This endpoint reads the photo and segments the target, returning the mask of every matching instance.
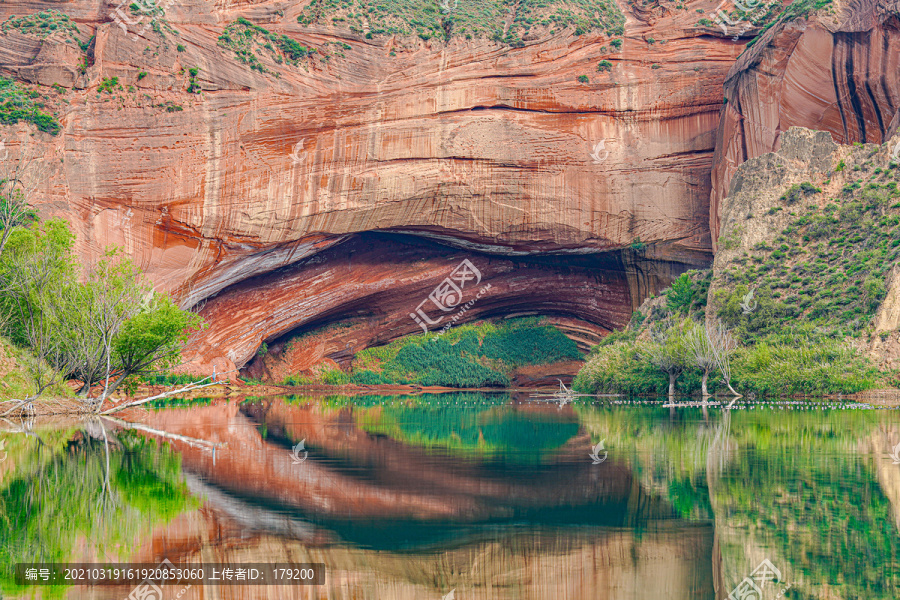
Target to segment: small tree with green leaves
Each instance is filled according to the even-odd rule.
[[[670,401],[674,401],[675,385],[677,378],[690,364],[689,348],[687,342],[687,335],[691,325],[689,319],[678,323],[673,323],[669,317],[658,323],[651,331],[651,342],[645,345],[642,351],[642,356],[653,365],[667,374],[669,378],[668,396]]]
[[[154,294],[152,300],[136,315],[126,322],[114,342],[114,355],[116,364],[120,370],[117,378],[110,389],[110,393],[116,389],[128,378],[154,373],[171,368],[180,362],[181,352],[191,332],[198,330],[204,326],[203,319],[194,313],[178,308],[166,294]]]
[[[72,325],[62,301],[66,284],[74,280],[75,269],[70,252],[74,237],[64,221],[51,220],[34,229],[18,228],[8,236],[9,243],[0,260],[0,323],[4,332],[15,344],[30,349],[21,359],[22,367],[33,386],[33,394],[20,401],[20,405],[29,403],[38,397],[48,388],[62,380],[72,366],[65,351],[65,339],[58,334]]]

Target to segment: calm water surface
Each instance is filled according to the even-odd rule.
[[[10,566],[20,562],[259,563],[325,563],[327,576],[322,586],[163,586],[162,599],[317,598],[391,600],[546,599],[739,600],[900,598],[900,466],[890,455],[900,446],[900,412],[895,410],[795,403],[666,408],[661,401],[629,402],[606,399],[560,405],[523,396],[469,394],[350,397],[338,396],[200,400],[128,414],[124,419],[5,421],[1,432],[2,597],[127,599],[134,586],[21,587],[15,584]]]

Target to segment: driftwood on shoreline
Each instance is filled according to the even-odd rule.
[[[116,406],[105,411],[99,412],[100,415],[107,415],[136,406],[138,406],[146,403],[180,393],[184,393],[211,386],[223,384],[225,381],[218,381],[218,376],[214,374],[182,387],[145,398],[128,402],[122,405]],[[229,371],[220,375],[223,375],[234,371]],[[213,381],[206,382],[211,379]]]
[[[207,378],[180,388],[145,398],[129,402],[98,413],[102,416],[109,415],[122,410],[140,405],[176,394],[183,393],[221,384],[217,381],[203,383],[208,377]]]

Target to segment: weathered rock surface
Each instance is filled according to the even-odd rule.
[[[303,260],[362,231],[404,231],[476,252],[498,255],[587,254],[620,250],[638,238],[649,247],[646,258],[662,261],[661,274],[709,261],[708,178],[725,72],[741,47],[697,29],[693,3],[680,10],[656,4],[629,13],[621,51],[614,50],[605,34],[558,32],[512,48],[485,40],[368,39],[331,26],[301,27],[295,19],[305,2],[290,6],[272,2],[235,6],[196,1],[170,4],[166,17],[173,30],[135,27],[126,34],[111,18],[112,5],[82,1],[0,5],[0,19],[52,7],[63,10],[80,25],[82,42],[97,37],[83,57],[74,45],[49,38],[42,41],[14,32],[0,36],[0,70],[24,80],[73,87],[57,105],[63,130],[58,137],[38,136],[51,175],[36,197],[42,216],[59,215],[73,222],[86,261],[110,244],[124,246],[160,289],[174,293],[183,306],[191,306],[245,280]],[[256,73],[216,42],[224,26],[242,15],[320,52],[297,66],[265,64],[270,73]],[[258,318],[294,309],[271,302],[250,308],[261,296],[246,286],[228,293],[232,305],[216,304],[225,316],[200,335],[191,348],[207,347],[238,337],[260,341],[276,331]],[[328,305],[332,314],[352,312],[365,295],[336,279]],[[378,278],[418,277],[423,292],[433,283],[425,272],[415,273],[384,253]],[[641,299],[621,293],[614,317],[592,308],[594,328],[616,325]],[[200,365],[229,353],[237,365],[252,355],[252,343],[186,357]],[[530,272],[521,289],[574,293],[558,287],[559,275]],[[1,131],[14,154],[32,130],[21,123]],[[527,309],[524,292],[514,306],[485,302],[496,313]],[[123,88],[98,94],[96,85],[115,76]],[[200,94],[188,93],[190,68],[196,67]],[[415,291],[396,285],[379,293],[386,297]],[[610,73],[597,73],[597,62],[604,58],[614,63]],[[581,293],[592,296],[597,290],[585,285]]]
[[[212,326],[193,338],[185,352],[202,360],[195,363],[203,372],[225,372],[250,360],[264,341],[271,345],[269,358],[251,372],[277,382],[289,374],[305,372],[326,359],[345,365],[357,351],[423,330],[410,315],[420,307],[435,324],[429,328],[435,332],[471,303],[458,323],[481,317],[514,314],[560,315],[556,322],[586,347],[604,333],[624,326],[631,316],[633,299],[646,289],[658,290],[675,276],[677,266],[662,262],[625,261],[620,253],[554,258],[480,256],[422,241],[415,237],[368,233],[285,268],[234,285],[208,301],[199,312]],[[469,260],[481,277],[464,284],[461,296],[447,303],[445,312],[428,300],[433,290],[453,273],[463,260]],[[291,334],[313,330],[330,323],[334,326],[307,339],[291,340]]]
[[[850,3],[835,3],[808,19],[799,19],[774,26],[762,35],[754,45],[741,55],[729,72],[725,85],[726,102],[718,129],[713,167],[710,212],[712,240],[716,243],[721,230],[721,203],[727,194],[737,169],[744,161],[778,149],[784,132],[792,125],[829,132],[836,143],[846,144],[861,142],[883,143],[900,128],[900,0],[858,0]]]

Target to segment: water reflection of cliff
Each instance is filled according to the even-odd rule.
[[[713,599],[712,525],[679,521],[668,502],[644,491],[625,461],[614,458],[595,466],[588,457],[590,439],[570,407],[432,407],[436,412],[423,418],[416,407],[350,406],[330,408],[271,399],[242,405],[225,404],[153,413],[143,420],[148,426],[229,446],[215,453],[174,440],[191,490],[206,497],[206,507],[163,528],[139,552],[149,561],[165,554],[172,561],[311,561],[329,564],[329,585],[282,597],[439,598],[453,587],[464,598],[644,598],[647,593],[666,598]],[[220,598],[267,597],[262,590],[221,588]],[[295,465],[290,446],[304,439],[309,458]],[[429,431],[411,432],[395,424],[428,423]],[[455,429],[444,437],[441,422]]]
[[[8,563],[30,553],[66,560],[114,559],[153,562],[325,562],[329,581],[323,588],[270,589],[248,587],[189,589],[180,598],[439,598],[455,587],[458,599],[722,598],[764,558],[770,559],[793,585],[787,598],[894,598],[900,583],[896,474],[885,457],[900,430],[897,414],[871,411],[709,411],[642,406],[533,404],[509,397],[461,397],[261,400],[241,404],[224,402],[138,414],[140,431],[126,431],[124,423],[89,424],[43,433],[43,445],[21,435],[8,441],[9,462],[1,465],[3,510],[11,525],[4,541]],[[68,597],[122,600],[129,589],[70,589]],[[610,452],[607,461],[593,466],[587,450],[602,438]],[[296,464],[290,448],[302,439],[310,454]]]

